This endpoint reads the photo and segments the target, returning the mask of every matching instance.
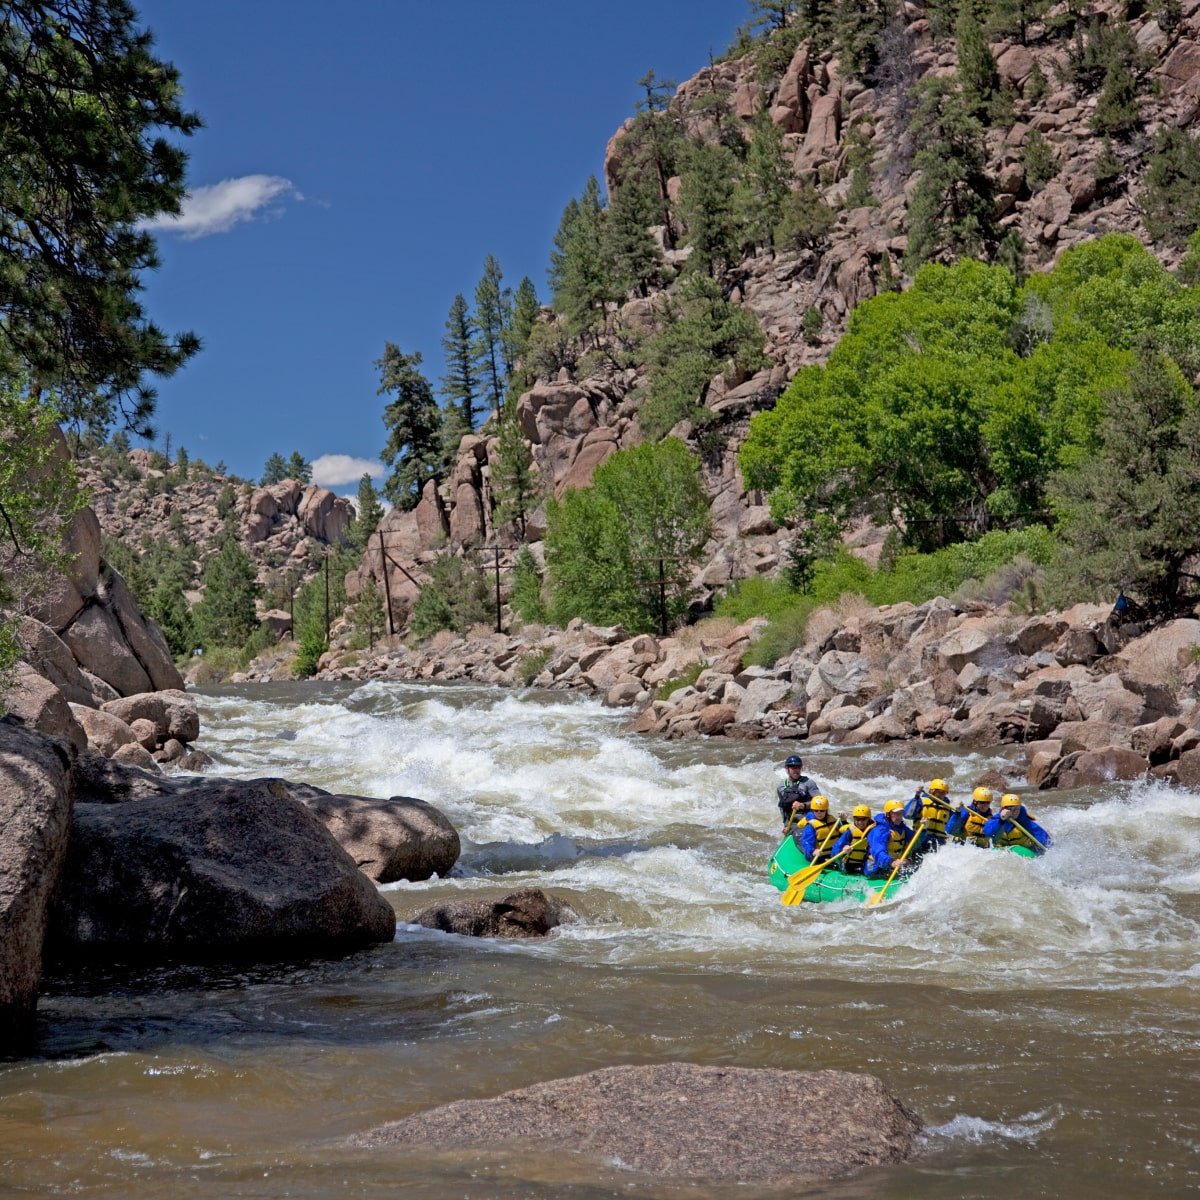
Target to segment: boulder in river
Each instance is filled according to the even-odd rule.
[[[445,932],[468,936],[504,938],[528,938],[544,936],[559,925],[573,921],[576,916],[567,905],[537,888],[525,887],[498,899],[470,898],[448,901],[426,908],[411,919],[412,923]]]
[[[577,1157],[580,1181],[590,1180],[589,1167],[619,1165],[657,1178],[688,1182],[802,1186],[850,1174],[865,1167],[905,1161],[914,1150],[921,1123],[876,1077],[832,1070],[807,1072],[669,1063],[656,1065],[611,1067],[575,1077],[541,1083],[491,1099],[459,1101],[408,1117],[352,1139],[356,1146],[417,1145],[454,1150],[510,1150],[519,1147]]]
[[[46,943],[49,954],[66,960],[84,957],[194,961],[336,954],[394,937],[394,909],[312,813],[291,798],[282,781],[207,780],[180,793],[113,804],[77,804],[67,860]]]
[[[42,968],[42,949],[52,895],[66,858],[73,797],[69,753],[65,746],[7,719],[0,722],[0,1054],[22,1050],[32,1038],[38,987]]]

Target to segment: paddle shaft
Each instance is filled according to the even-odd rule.
[[[882,902],[911,850],[915,844],[919,835],[926,827],[926,822],[922,821],[914,831],[883,888],[869,898],[867,902],[868,906],[876,906]]]
[[[852,840],[851,845],[824,861],[799,871],[789,879],[789,885],[781,897],[781,903],[790,906],[800,903],[805,891],[821,874],[825,869],[847,854],[865,839],[866,833]]]

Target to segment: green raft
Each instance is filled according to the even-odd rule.
[[[860,875],[848,875],[841,872],[836,864],[821,873],[805,891],[802,902],[825,902],[846,901],[865,902],[871,894],[882,890],[887,878],[867,879]],[[789,877],[809,866],[794,838],[789,834],[783,840],[769,861],[769,880],[781,893],[787,889]],[[897,877],[888,891],[889,899],[901,891],[912,876],[903,874]],[[1009,851],[1027,859],[1037,857],[1034,851],[1018,846]]]

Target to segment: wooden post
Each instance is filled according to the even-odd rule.
[[[390,589],[390,582],[387,567],[387,557],[384,545],[383,532],[380,528],[378,534],[382,572],[385,590],[389,636],[394,636],[394,627]]]
[[[497,542],[494,546],[495,560],[495,595],[496,633],[502,633],[502,618],[500,576],[500,549]]]

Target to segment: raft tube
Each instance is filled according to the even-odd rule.
[[[886,882],[886,877],[868,880],[861,875],[848,875],[840,871],[836,864],[820,874],[806,890],[802,898],[804,902],[866,901],[870,895],[881,890]],[[794,838],[789,833],[779,845],[769,862],[769,880],[781,893],[787,889],[789,877],[809,866]],[[889,898],[899,892],[909,881],[911,875],[903,873],[897,877],[888,891]],[[1034,851],[1018,846],[1009,848],[1011,853],[1027,858],[1037,857]]]

